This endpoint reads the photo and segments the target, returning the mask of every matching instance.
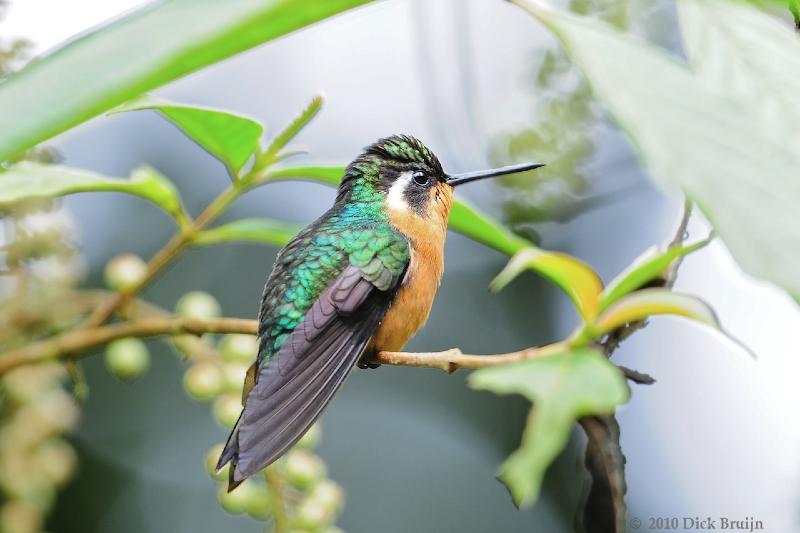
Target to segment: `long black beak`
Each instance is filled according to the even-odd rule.
[[[466,183],[487,178],[516,173],[536,169],[545,166],[543,163],[526,163],[501,167],[500,168],[477,171],[463,173],[452,176],[447,179],[446,183],[454,187]]]

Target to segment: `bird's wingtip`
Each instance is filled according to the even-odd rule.
[[[236,465],[232,463],[229,475],[227,491],[229,493],[236,489],[240,484],[244,482],[246,478],[236,479]]]

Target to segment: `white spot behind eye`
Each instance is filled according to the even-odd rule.
[[[387,196],[386,203],[390,209],[398,211],[406,211],[409,207],[405,197],[405,191],[411,180],[413,173],[409,171],[400,174],[396,179],[390,188]]]

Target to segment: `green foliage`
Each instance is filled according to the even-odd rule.
[[[625,295],[638,289],[650,282],[663,276],[669,270],[676,260],[703,247],[709,243],[712,238],[709,238],[690,245],[682,246],[672,246],[663,251],[659,251],[655,248],[648,250],[641,256],[628,268],[611,281],[600,296],[600,311],[602,311]]]
[[[113,191],[136,195],[152,202],[180,221],[184,217],[179,194],[171,182],[151,167],[140,167],[133,171],[129,180],[108,178],[92,172],[56,165],[48,165],[25,161],[15,165],[0,175],[0,207],[10,206],[26,200],[61,196],[80,192],[99,191]]]
[[[319,182],[337,187],[344,173],[344,168],[337,166],[303,166],[301,167],[287,167],[271,170],[268,175],[269,182],[282,181],[306,180]]]
[[[793,142],[800,142],[800,103],[796,100],[800,90],[800,80],[794,73],[800,71],[800,40],[797,33],[779,19],[740,2],[727,0],[679,0],[677,4],[681,33],[693,74],[704,87],[714,92],[738,99],[742,108],[752,114],[743,118],[758,121],[764,130],[759,135],[771,132],[777,137]]]
[[[790,27],[748,5],[718,0],[682,0],[681,7],[682,32],[695,73],[676,59],[634,37],[618,33],[606,25],[550,9],[528,0],[517,0],[555,32],[617,121],[628,133],[654,176],[664,183],[679,186],[703,209],[737,260],[748,272],[776,283],[800,298],[800,257],[791,243],[800,241],[800,221],[797,208],[800,198],[796,177],[800,162],[796,133],[800,128],[796,81],[790,73],[800,70],[800,43]],[[732,59],[738,76],[745,73],[746,83],[732,83],[727,77]],[[717,33],[728,33],[724,39],[716,39],[714,47],[704,45],[710,27]]]
[[[516,253],[501,272],[491,281],[490,289],[496,292],[502,289],[513,279],[526,269],[532,269],[546,277],[559,286],[572,300],[584,320],[591,321],[597,312],[600,294],[603,289],[602,281],[590,267],[566,254],[554,252],[548,252],[537,248],[527,247]]]
[[[522,271],[527,268],[539,273],[555,283],[572,299],[582,316],[587,320],[592,317],[596,308],[597,297],[602,289],[602,282],[590,267],[576,258],[562,253],[546,251],[536,247],[530,242],[514,234],[468,203],[460,200],[455,200],[450,213],[449,227],[472,239],[513,257],[503,271],[492,281],[491,289],[498,292]]]
[[[251,218],[242,219],[200,232],[193,240],[194,245],[206,245],[238,241],[253,242],[278,246],[283,246],[301,229],[299,226],[268,218]]]
[[[286,127],[272,141],[265,152],[265,158],[274,158],[293,138],[297,136],[302,129],[314,118],[321,108],[324,101],[322,95],[316,95],[311,101],[307,107]]]
[[[449,228],[464,234],[474,240],[510,256],[533,245],[526,240],[515,235],[502,225],[490,219],[476,208],[464,201],[455,199],[453,203],[449,218]]]
[[[575,419],[582,416],[612,412],[616,406],[628,401],[628,389],[621,372],[600,353],[587,347],[533,359],[521,363],[478,370],[470,376],[469,383],[473,388],[491,391],[498,394],[522,394],[533,402],[520,448],[512,454],[500,468],[499,477],[508,487],[516,504],[520,506],[532,504],[538,497],[545,470],[566,444]]]
[[[690,295],[673,292],[667,289],[659,288],[638,290],[621,298],[604,311],[591,326],[594,338],[611,331],[626,324],[643,320],[651,316],[667,314],[685,317],[720,330],[719,322],[709,306],[698,298]]]
[[[257,149],[263,132],[263,126],[254,120],[243,116],[219,110],[174,103],[161,99],[145,96],[121,105],[111,111],[110,114],[147,109],[154,109],[172,122],[191,139],[225,164],[232,176],[236,175]]]
[[[559,263],[552,261],[552,251],[541,257],[538,250],[524,250],[515,255],[504,270],[492,281],[492,288],[496,290],[503,287],[533,262],[540,262],[536,270],[550,276],[570,295],[584,318],[584,323],[561,345],[562,353],[540,357],[519,364],[478,370],[470,379],[471,385],[500,393],[519,392],[528,396],[534,403],[523,437],[523,446],[501,466],[500,478],[508,487],[517,505],[532,504],[538,496],[544,471],[566,442],[570,426],[581,416],[610,412],[614,406],[625,400],[627,391],[616,367],[590,346],[613,332],[654,315],[665,314],[681,316],[721,329],[712,310],[701,300],[692,296],[674,293],[666,288],[641,289],[649,282],[666,278],[682,257],[706,245],[709,239],[687,246],[674,244],[662,252],[647,253],[603,290],[601,282],[591,270],[576,269],[574,262]],[[558,379],[554,377],[555,361],[566,361],[558,370]],[[577,389],[588,396],[576,395]],[[586,370],[585,365],[592,365],[592,371]]]
[[[223,2],[212,0],[174,0],[148,6],[75,41],[24,69],[0,86],[0,107],[3,111],[0,133],[0,161],[4,161],[49,138],[89,119],[125,101],[210,64],[366,2],[366,0],[331,0],[312,2],[301,0],[230,0]]]

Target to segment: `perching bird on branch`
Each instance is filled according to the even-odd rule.
[[[426,321],[444,269],[443,252],[453,187],[476,180],[539,168],[542,164],[526,164],[451,176],[445,173],[435,155],[417,139],[407,136],[393,136],[374,143],[347,167],[333,207],[292,239],[280,252],[264,289],[259,317],[259,350],[257,359],[248,372],[243,393],[244,408],[218,462],[218,470],[231,461],[228,491],[272,463],[301,438],[323,411],[355,365],[370,367],[370,358],[380,351],[399,351]]]

